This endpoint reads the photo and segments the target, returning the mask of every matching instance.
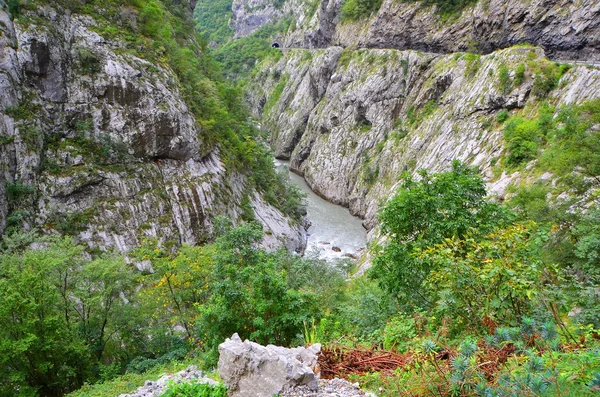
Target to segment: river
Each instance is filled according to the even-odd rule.
[[[306,194],[307,216],[311,224],[308,230],[307,253],[318,252],[318,256],[323,259],[330,260],[340,259],[350,255],[359,257],[366,246],[366,231],[362,225],[361,219],[350,214],[347,208],[333,204],[315,194],[302,177],[290,171],[288,162],[280,160],[275,160],[276,167],[284,172],[288,172],[291,181],[295,184]]]

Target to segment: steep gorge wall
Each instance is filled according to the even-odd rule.
[[[528,43],[543,48],[550,59],[580,60],[600,62],[600,3],[594,0],[531,0],[481,0],[463,10],[459,17],[444,17],[435,6],[425,6],[419,1],[384,0],[378,12],[371,16],[367,15],[357,22],[339,22],[341,0],[322,1],[318,11],[307,15],[313,0],[290,0],[283,2],[277,12],[271,13],[269,18],[258,18],[264,8],[275,2],[267,0],[235,0],[233,8],[234,29],[237,35],[245,35],[262,25],[290,15],[297,21],[286,34],[285,44],[288,48],[297,47],[317,48],[333,45],[345,47],[395,49],[405,50],[410,49],[438,53],[451,53],[461,51],[488,53],[518,44]],[[309,40],[318,31],[321,38],[317,41]],[[261,3],[263,7],[254,7],[257,1]]]
[[[458,159],[480,167],[493,193],[502,196],[509,184],[524,181],[531,183],[546,176],[527,171],[507,172],[499,165],[503,152],[503,125],[497,121],[497,113],[506,109],[512,114],[534,115],[543,101],[558,106],[568,103],[580,103],[600,97],[600,69],[578,65],[567,72],[546,99],[531,93],[539,67],[555,67],[546,59],[543,50],[532,47],[504,49],[482,57],[471,54],[436,55],[410,51],[374,49],[349,50],[333,47],[325,50],[291,50],[281,61],[262,63],[249,88],[248,99],[264,128],[271,133],[276,156],[290,159],[292,168],[302,174],[316,192],[334,202],[349,207],[351,212],[365,218],[369,229],[375,226],[375,216],[381,202],[389,197],[403,172],[413,172],[422,168],[435,172],[447,168],[452,160]],[[519,64],[526,66],[523,81],[507,89],[499,84],[498,71],[504,66],[513,79]]]
[[[13,21],[4,10],[0,10],[0,231],[14,226],[72,233],[93,248],[128,251],[145,238],[157,238],[165,244],[200,243],[210,236],[215,215],[230,215],[234,220],[242,216],[244,200],[248,201],[267,230],[266,245],[272,247],[285,245],[294,250],[301,250],[305,243],[304,228],[267,203],[250,185],[246,177],[238,172],[226,169],[218,147],[210,143],[182,96],[177,78],[168,67],[142,59],[126,50],[125,43],[117,39],[104,37],[98,33],[98,23],[91,16],[75,14],[61,6],[39,5]],[[119,10],[123,23],[136,25],[136,11],[123,5]]]

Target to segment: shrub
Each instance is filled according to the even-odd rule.
[[[194,382],[184,383],[170,384],[165,392],[160,397],[227,397],[227,388],[223,385],[218,385],[216,386],[205,383]]]
[[[470,233],[481,236],[486,234],[510,218],[509,214],[498,205],[487,200],[484,180],[475,169],[455,161],[450,171],[431,175],[424,170],[419,171],[420,178],[418,182],[406,174],[398,194],[388,202],[379,214],[382,231],[388,238],[387,246],[377,248],[371,275],[379,280],[381,287],[397,298],[399,302],[413,308],[425,305],[429,300],[422,284],[427,279],[429,272],[436,268],[436,264],[415,254],[441,242],[447,238],[460,237]]]
[[[505,109],[504,109],[497,114],[496,118],[498,122],[498,123],[503,124],[509,117],[509,112]]]
[[[566,64],[554,64],[548,63],[541,66],[537,72],[536,72],[532,90],[532,94],[541,98],[545,97],[553,90],[557,87],[558,82],[566,72],[570,70],[571,66]]]
[[[80,69],[81,73],[85,75],[89,75],[101,72],[101,61],[97,55],[88,50],[84,48],[80,48],[78,51],[78,57]]]
[[[383,345],[385,349],[394,349],[400,352],[408,351],[412,344],[412,339],[417,336],[417,330],[415,326],[415,320],[401,313],[388,320],[383,331]]]
[[[19,16],[21,9],[21,7],[20,0],[8,0],[7,4],[8,10],[10,14],[13,19]]]
[[[506,124],[504,130],[504,138],[506,143],[506,147],[509,153],[507,157],[507,164],[514,167],[536,158],[541,144],[545,141],[546,132],[541,119],[524,119],[517,117],[510,119]]]
[[[500,66],[498,73],[498,86],[502,93],[506,94],[510,92],[512,88],[512,82],[510,76],[510,72],[507,66],[503,64],[503,65]]]
[[[517,68],[515,72],[515,77],[514,82],[517,87],[521,86],[525,79],[525,74],[526,68],[525,64],[521,63],[517,66]]]
[[[341,10],[341,21],[353,21],[370,16],[373,12],[378,11],[382,3],[382,0],[344,0]]]

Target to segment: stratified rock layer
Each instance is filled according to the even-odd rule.
[[[126,44],[114,38],[108,39],[99,34],[98,24],[91,16],[74,14],[57,3],[23,11],[26,15],[12,21],[4,10],[0,10],[0,233],[14,223],[25,222],[25,229],[38,227],[46,231],[57,230],[74,234],[93,248],[128,251],[146,238],[155,238],[168,245],[201,243],[211,236],[213,217],[227,214],[235,220],[243,213],[241,203],[247,196],[267,231],[265,243],[268,247],[284,246],[301,252],[305,244],[305,233],[302,225],[295,223],[267,203],[253,190],[245,176],[225,168],[218,147],[207,142],[206,135],[183,99],[177,78],[169,68],[140,58],[125,50]],[[27,209],[6,191],[7,185],[19,190],[24,186],[34,189]],[[129,7],[114,6],[123,23],[136,24],[136,11]]]
[[[317,13],[311,5],[313,0],[289,0],[278,3],[279,7],[275,8],[273,0],[235,0],[233,10],[234,27],[238,36],[245,35],[263,25],[290,16],[296,21],[286,35],[286,47],[300,47],[317,48],[332,45],[406,50],[410,49],[438,53],[449,53],[468,50],[488,53],[517,44],[529,43],[543,48],[551,59],[582,60],[600,62],[600,3],[594,0],[571,1],[567,0],[485,0],[481,0],[462,10],[458,17],[441,15],[436,6],[425,6],[419,1],[384,0],[378,12],[370,16],[365,14],[359,21],[339,23],[341,0],[322,1]],[[266,10],[272,10],[265,19]]]

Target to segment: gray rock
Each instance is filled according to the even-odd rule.
[[[142,387],[129,394],[122,394],[118,397],[160,397],[168,388],[169,384],[174,383],[188,383],[193,382],[204,383],[216,386],[220,384],[219,383],[205,376],[203,372],[199,370],[196,366],[191,366],[175,374],[170,374],[164,375],[155,381],[147,380]]]
[[[242,342],[238,334],[234,335],[219,346],[219,353],[218,372],[228,391],[230,397],[271,397],[297,386],[305,386],[312,391],[316,391],[318,387],[318,381],[315,373],[320,345],[316,344],[308,348],[299,347],[291,349],[270,345],[265,347],[253,342],[247,341]]]
[[[335,378],[336,379],[327,380],[321,379],[319,382],[319,387],[317,391],[311,390],[305,386],[299,386],[291,389],[285,392],[280,396],[285,397],[376,397],[376,395],[372,393],[360,390],[358,383],[351,383],[346,380]]]

